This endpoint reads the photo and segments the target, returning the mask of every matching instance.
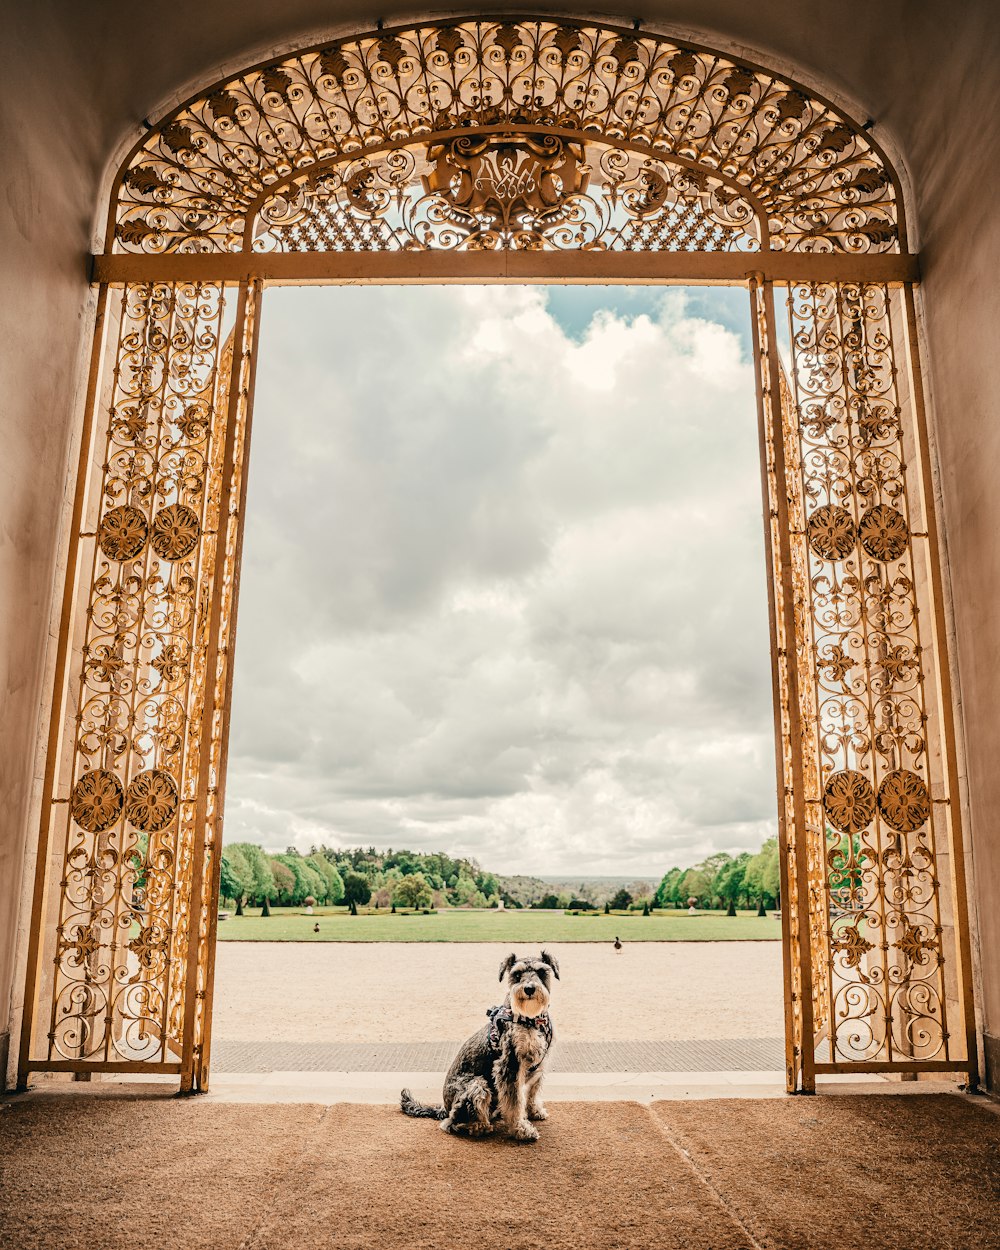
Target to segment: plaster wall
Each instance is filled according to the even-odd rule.
[[[418,5],[380,12],[349,0],[176,0],[167,10],[108,0],[82,5],[73,0],[0,0],[0,163],[4,184],[0,221],[0,690],[0,1073],[6,1034],[19,1015],[25,918],[34,840],[40,752],[53,650],[50,626],[80,410],[93,308],[86,277],[86,258],[103,224],[103,200],[115,165],[139,133],[139,124],[197,86],[291,44],[423,13]],[[785,70],[876,122],[875,135],[910,177],[910,245],[923,249],[926,358],[957,628],[956,662],[967,751],[967,785],[987,1050],[1000,1070],[1000,841],[993,815],[1000,807],[1000,719],[1000,493],[993,487],[1000,456],[1000,297],[994,277],[1000,270],[1000,130],[995,121],[1000,88],[1000,8],[991,0],[958,0],[945,10],[934,0],[832,0],[823,6],[786,0],[643,0],[617,12],[658,29],[696,37]],[[498,6],[469,4],[460,12],[495,11]],[[550,0],[547,11],[582,11]]]

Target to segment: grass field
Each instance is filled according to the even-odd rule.
[[[255,907],[253,915],[231,916],[218,924],[218,939],[231,941],[376,942],[504,942],[519,943],[612,942],[617,934],[623,942],[652,941],[780,940],[780,922],[772,915],[763,918],[746,911],[731,919],[722,912],[703,912],[692,917],[686,912],[659,912],[644,918],[641,913],[571,916],[561,912],[444,910],[432,915],[380,912],[350,917],[344,909],[318,909],[310,916],[300,908],[273,908],[270,918],[260,918]]]

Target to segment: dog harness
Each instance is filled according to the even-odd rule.
[[[486,1013],[490,1021],[488,1028],[488,1040],[491,1050],[499,1051],[503,1031],[511,1024],[515,1024],[540,1031],[547,1046],[551,1043],[553,1033],[551,1021],[547,1011],[533,1017],[526,1017],[515,1014],[509,1006],[504,1004],[488,1009]]]

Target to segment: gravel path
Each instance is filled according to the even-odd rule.
[[[496,944],[220,943],[218,947],[213,1035],[219,1039],[303,1042],[429,1042],[462,1039],[481,1025],[487,1007],[502,1000],[496,972],[509,947]],[[579,1041],[778,1037],[783,1033],[781,947],[773,942],[728,942],[720,943],[637,943],[616,954],[610,944],[552,944],[550,948],[559,960],[563,979],[556,983],[551,1011],[560,1037]]]

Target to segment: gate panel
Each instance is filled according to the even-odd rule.
[[[783,902],[793,933],[808,930],[811,955],[813,1036],[805,1029],[793,1042],[815,1051],[815,1072],[968,1070],[977,1079],[959,819],[931,499],[913,337],[912,292],[876,283],[803,283],[787,289],[785,342],[790,368],[774,384],[783,392],[780,436],[788,469],[784,486],[771,474],[772,516],[787,508],[790,564],[796,657],[785,664],[783,691],[798,687],[796,698],[781,697],[783,751],[788,768],[796,739],[801,743],[800,804],[785,802],[787,873]],[[774,307],[758,295],[759,314]],[[773,350],[760,366],[773,368]]]
[[[920,271],[908,250],[898,180],[867,129],[804,87],[758,66],[635,29],[519,15],[380,30],[302,50],[213,85],[147,130],[121,169],[112,200],[99,313],[59,637],[31,928],[18,1083],[32,1070],[178,1072],[183,1089],[206,1087],[220,839],[249,415],[262,281],[718,281],[751,284],[771,592],[789,1089],[813,1089],[816,1072],[975,1069],[976,1052],[951,699],[910,283]],[[775,282],[789,283],[787,315],[775,316]]]
[[[233,320],[220,283],[146,283],[101,291],[105,344],[90,396],[89,443],[82,451],[62,635],[69,642],[58,667],[37,873],[29,985],[19,1073],[22,1086],[29,1070],[181,1071],[193,1030],[188,964],[204,944],[201,881],[214,827],[214,786],[206,757],[219,750],[214,722],[221,561],[231,578],[228,532],[225,555],[218,550],[219,516],[227,517],[233,443],[226,331]]]

